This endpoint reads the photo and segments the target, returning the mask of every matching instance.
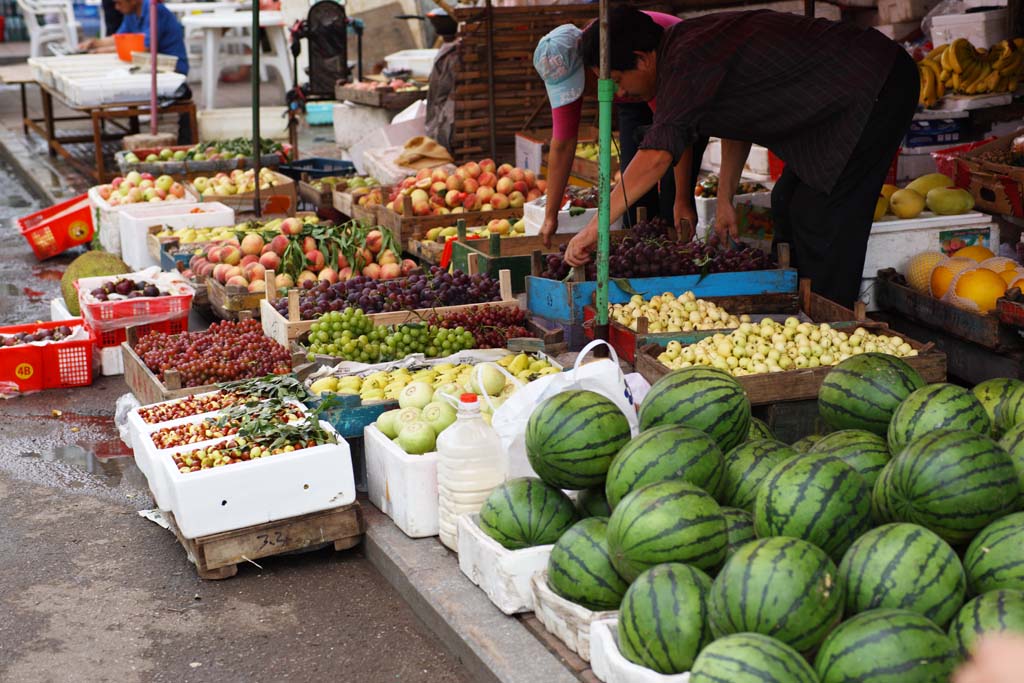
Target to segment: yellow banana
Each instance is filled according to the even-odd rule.
[[[941,53],[939,61],[944,70],[951,72],[954,71],[952,60],[954,50],[949,47]]]
[[[935,89],[937,98],[940,99],[944,97],[946,93],[946,87],[941,78],[935,77],[936,84]]]
[[[1019,77],[1015,75],[1009,78],[1006,89],[1007,89],[1007,92],[1014,93],[1017,91],[1019,83]]]
[[[962,62],[961,64],[962,50],[961,44],[967,41],[961,38],[955,40],[947,51],[949,54],[949,64],[952,70],[959,74],[963,72],[966,65]]]
[[[932,71],[936,78],[939,78],[941,74],[941,70],[936,62],[926,59],[919,63],[929,70]]]
[[[922,95],[922,100],[926,107],[930,107],[934,105],[937,100],[936,87],[936,79],[934,74],[929,69],[925,68],[921,72],[923,92]]]
[[[961,88],[961,83],[960,74],[954,72],[951,77],[950,86],[954,92],[960,92]]]
[[[933,60],[938,61],[943,53],[949,46],[948,44],[943,44],[934,48],[925,56],[924,60]]]
[[[1001,77],[998,71],[993,70],[985,80],[984,87],[987,92],[998,92],[997,87]]]

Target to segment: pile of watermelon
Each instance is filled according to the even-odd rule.
[[[842,362],[826,377],[819,395],[820,416],[834,431],[790,445],[777,441],[764,423],[754,419],[744,390],[727,372],[705,367],[681,368],[655,383],[639,409],[641,433],[631,439],[629,423],[613,402],[591,391],[566,391],[537,406],[525,434],[528,457],[539,478],[510,481],[493,493],[481,515],[481,528],[509,549],[552,543],[547,582],[555,594],[593,610],[619,610],[618,647],[627,659],[665,675],[690,671],[690,682],[833,683],[844,681],[923,683],[946,681],[982,633],[1024,628],[1024,382],[994,379],[969,391],[950,384],[927,385],[915,370],[896,357],[866,352]],[[562,490],[579,491],[575,505]]]

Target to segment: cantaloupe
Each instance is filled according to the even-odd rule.
[[[953,254],[953,258],[969,258],[980,263],[995,256],[993,252],[984,246],[978,245],[972,245],[961,249]]]
[[[955,277],[963,270],[977,267],[977,262],[970,258],[956,257],[949,257],[937,264],[930,275],[930,294],[936,298],[942,298],[946,293]]]
[[[1008,289],[1017,281],[1024,277],[1024,269],[1018,269],[1014,270],[1007,270],[999,273],[1008,286]]]
[[[981,267],[962,271],[957,275],[943,298],[960,307],[982,313],[987,313],[995,309],[997,300],[1004,294],[1007,288],[1005,283],[999,275],[987,269]]]
[[[1005,257],[996,256],[985,260],[980,263],[980,267],[985,268],[994,272],[999,273],[1007,271],[1014,271],[1021,267],[1015,260]]]
[[[923,293],[929,293],[931,276],[935,266],[946,259],[945,253],[937,251],[925,252],[917,254],[911,258],[907,265],[905,274],[909,285],[916,291]]]

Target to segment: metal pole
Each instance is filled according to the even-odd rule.
[[[150,0],[149,15],[150,41],[151,72],[150,125],[151,135],[156,136],[158,132],[157,85],[157,66],[158,44],[157,13],[158,8],[157,4],[157,0]]]
[[[609,258],[610,244],[610,187],[612,103],[616,88],[615,84],[610,78],[610,61],[608,19],[608,0],[600,0],[599,7],[600,51],[600,70],[598,88],[599,112],[599,195],[597,266],[597,286],[596,297],[597,315],[596,338],[607,340],[609,328],[608,317]]]
[[[260,10],[258,2],[254,2],[252,10],[252,60],[251,73],[252,95],[252,122],[254,169],[255,176],[254,199],[254,211],[258,219],[261,215],[260,186],[261,157],[260,132],[260,91],[259,87],[260,43],[260,23],[259,14]]]
[[[494,75],[494,12],[491,0],[486,0],[487,32],[487,73],[488,95],[489,137],[490,154],[492,159],[497,159],[495,90]]]
[[[813,18],[815,15],[815,0],[804,0],[804,10],[805,16]]]

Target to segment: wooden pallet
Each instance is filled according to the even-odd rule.
[[[254,563],[257,559],[270,557],[330,544],[338,551],[349,549],[359,544],[365,531],[365,523],[360,505],[356,502],[346,506],[192,539],[184,538],[174,521],[173,513],[163,512],[179,541],[196,567],[199,577],[208,580],[226,579],[236,575],[240,563]]]

